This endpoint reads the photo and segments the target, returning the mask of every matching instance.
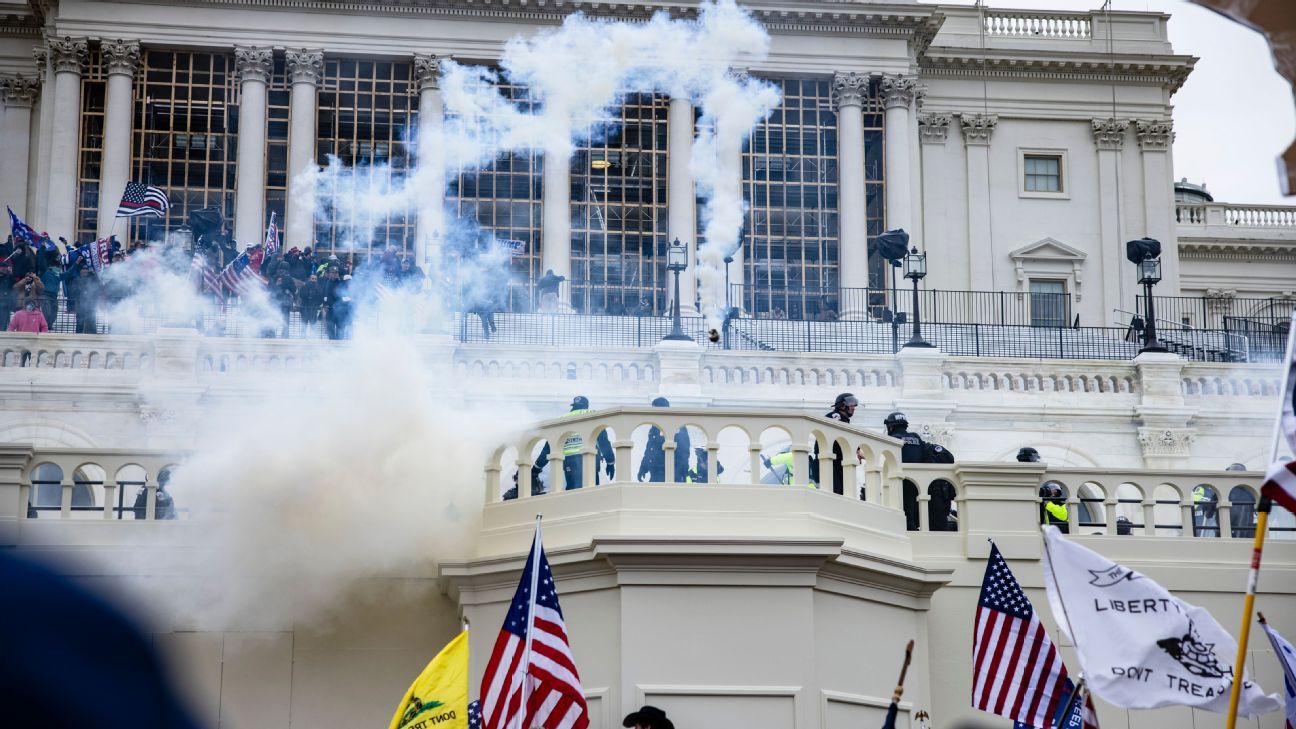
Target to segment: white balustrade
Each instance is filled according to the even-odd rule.
[[[984,17],[984,31],[989,36],[1025,37],[1084,40],[1092,38],[1092,24],[1089,14],[1062,13],[1011,12],[987,12]]]

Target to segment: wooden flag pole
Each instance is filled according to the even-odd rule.
[[[911,661],[912,653],[914,646],[914,641],[911,639],[907,644],[905,651],[905,656],[900,673],[896,688],[894,694],[894,701],[898,702],[903,693],[903,686],[909,665]]]
[[[1230,694],[1230,701],[1226,729],[1235,729],[1242,685],[1245,673],[1245,662],[1262,554],[1267,528],[1267,521],[1271,506],[1271,498],[1261,495],[1256,508],[1257,518],[1240,632],[1238,638],[1238,649],[1233,669],[1234,674]],[[1269,458],[1266,469],[1277,460],[1280,440],[1283,436],[1283,414],[1287,390],[1285,386],[1280,393]],[[1284,380],[1284,385],[1290,377],[1296,338],[1296,311],[1291,322],[1284,361],[1288,368],[1288,373]]]

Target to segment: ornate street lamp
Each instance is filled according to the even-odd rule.
[[[672,309],[672,328],[670,333],[663,337],[663,340],[678,341],[693,341],[691,337],[684,333],[682,328],[680,298],[680,274],[688,268],[688,248],[676,238],[667,249],[667,269],[674,274],[674,293]]]
[[[920,329],[919,292],[919,281],[926,276],[926,253],[919,253],[916,247],[913,247],[903,260],[904,266],[904,277],[913,280],[913,322],[911,339],[903,346],[908,347],[929,348],[934,346],[922,339]]]
[[[1144,286],[1145,298],[1145,314],[1144,345],[1139,352],[1165,352],[1169,351],[1158,340],[1156,332],[1156,320],[1154,302],[1151,288],[1162,279],[1160,257],[1146,258],[1137,264],[1138,270],[1138,283]]]

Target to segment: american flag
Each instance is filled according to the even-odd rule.
[[[480,700],[472,700],[468,706],[468,729],[481,729],[482,725],[481,706]]]
[[[280,247],[279,234],[276,221],[276,212],[272,211],[270,222],[267,228],[265,240],[265,249],[266,255],[271,256],[276,255]]]
[[[244,251],[222,270],[218,278],[219,285],[241,296],[246,295],[255,288],[266,285],[266,281],[253,266],[248,251]]]
[[[203,254],[195,251],[191,265],[191,274],[196,279],[201,278],[204,290],[209,290],[219,294],[221,288],[221,284],[215,272]]]
[[[1262,495],[1268,497],[1296,514],[1296,461],[1276,462],[1270,469],[1261,490]]]
[[[128,182],[116,213],[116,217],[134,217],[144,215],[154,215],[162,218],[170,206],[168,197],[161,189],[140,183]]]
[[[1099,729],[1097,718],[1092,699],[1092,694],[1086,688],[1082,687],[1084,699],[1071,705],[1069,715],[1063,716],[1064,711],[1070,702],[1070,695],[1076,689],[1068,678],[1059,697],[1059,703],[1056,716],[1048,726],[1058,729]],[[1014,723],[1013,729],[1039,729],[1018,721]]]
[[[992,544],[976,613],[973,648],[974,672],[972,694],[972,707],[1034,727],[1049,727],[1057,709],[1068,677],[1065,666],[1032,607],[996,546]]]
[[[551,571],[542,546],[538,523],[533,545],[516,592],[483,676],[480,696],[484,728],[489,729],[584,729],[589,726],[588,709],[569,645]]]

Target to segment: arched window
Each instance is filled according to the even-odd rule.
[[[1256,524],[1255,497],[1248,488],[1241,486],[1235,486],[1229,491],[1231,533],[1233,537],[1248,538],[1254,538]]]

